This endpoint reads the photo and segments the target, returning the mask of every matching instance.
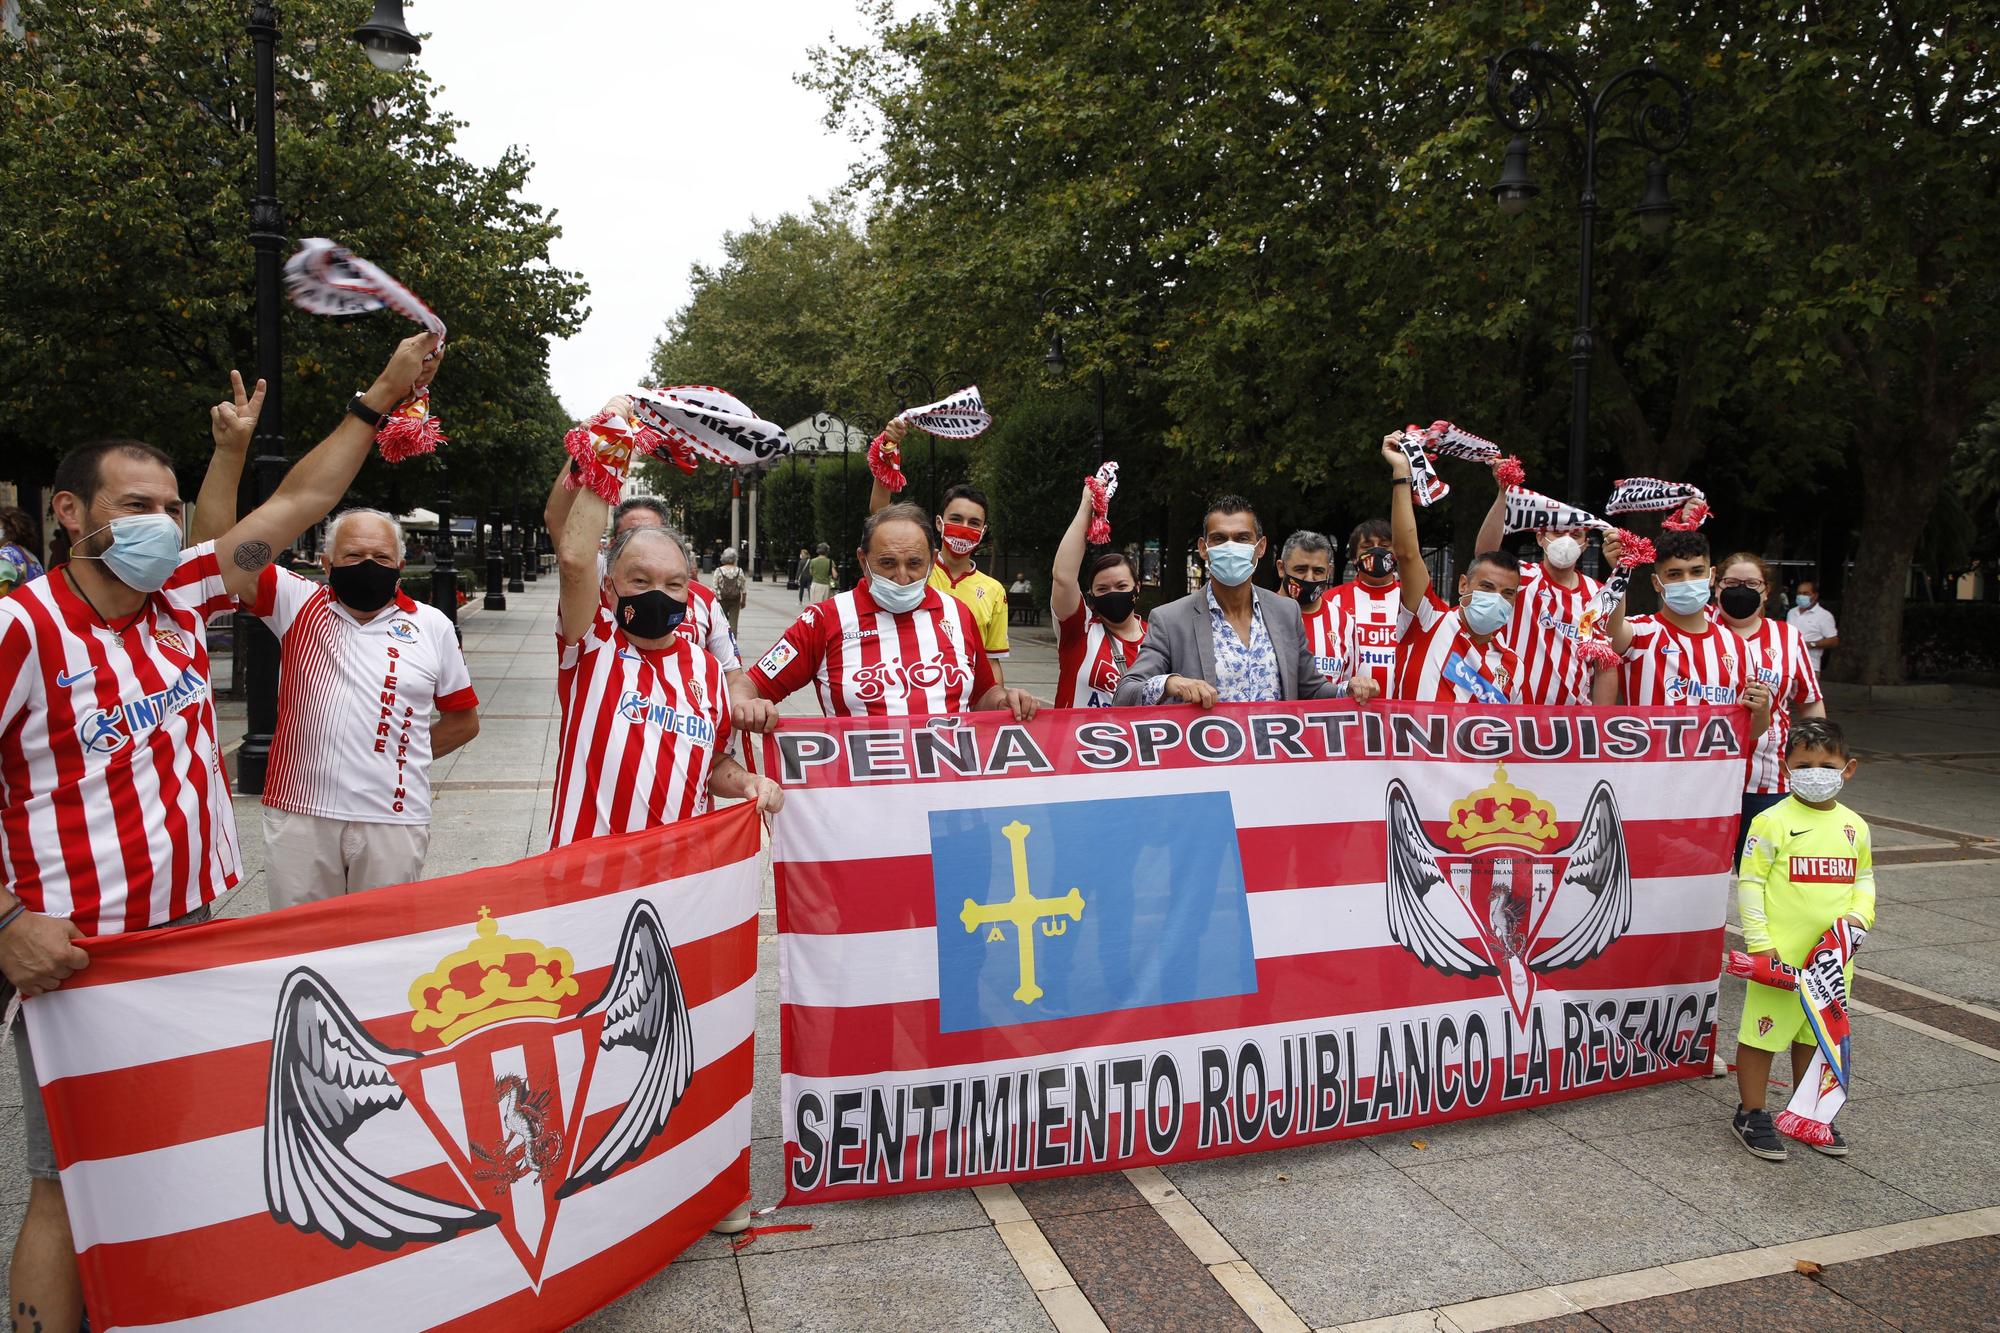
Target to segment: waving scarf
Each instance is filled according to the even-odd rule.
[[[677,453],[683,448],[724,466],[763,464],[789,453],[793,447],[782,428],[757,416],[747,404],[724,389],[702,385],[680,385],[663,388],[643,388],[630,391],[634,422],[655,432],[669,448],[664,459],[684,468],[688,465]]]
[[[898,417],[933,435],[947,439],[968,440],[979,436],[993,424],[993,417],[984,408],[978,387],[974,384],[939,401],[902,412]]]
[[[1100,466],[1092,477],[1086,479],[1086,487],[1090,490],[1093,515],[1086,537],[1089,543],[1100,545],[1110,543],[1111,530],[1108,520],[1108,506],[1118,487],[1118,464],[1114,461],[1107,461]]]
[[[293,302],[313,314],[340,316],[390,309],[425,328],[439,339],[433,357],[443,349],[446,331],[445,323],[418,297],[380,267],[326,238],[307,238],[284,266],[285,289]],[[430,415],[426,388],[384,416],[375,438],[384,460],[393,463],[420,454],[430,453],[447,440],[437,420]]]
[[[1661,522],[1664,530],[1691,531],[1701,527],[1711,512],[1702,491],[1693,485],[1640,477],[1615,481],[1612,494],[1605,507],[1605,513],[1616,515],[1635,512],[1676,511]]]

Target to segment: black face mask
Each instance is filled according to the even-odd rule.
[[[400,572],[397,568],[370,560],[362,560],[352,564],[331,566],[328,579],[334,597],[343,605],[356,612],[370,614],[378,611],[392,599],[398,587]]]
[[[1381,577],[1391,573],[1394,566],[1393,552],[1387,548],[1373,547],[1362,552],[1356,563],[1362,572],[1373,577]]]
[[[1086,595],[1085,600],[1091,610],[1099,619],[1111,624],[1120,624],[1130,617],[1135,607],[1136,592],[1131,590]]]
[[[1331,580],[1307,580],[1286,575],[1287,585],[1291,596],[1302,604],[1312,602],[1320,598],[1329,584]]]
[[[687,602],[675,599],[661,589],[652,589],[637,594],[618,597],[616,612],[617,624],[630,638],[647,639],[662,638],[673,632],[687,614]]]
[[[1763,596],[1759,591],[1747,587],[1735,586],[1724,588],[1720,591],[1719,604],[1728,617],[1739,620],[1746,619],[1757,612],[1763,604]]]

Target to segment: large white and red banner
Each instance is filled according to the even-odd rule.
[[[788,1202],[796,1203],[1170,1162],[1398,1130],[1704,1073],[1710,1065],[1730,866],[1747,760],[1745,710],[1508,708],[1335,702],[1050,712],[1023,726],[1002,715],[790,721],[765,741],[764,764],[788,789],[773,830],[781,969],[782,1108]]]
[[[26,1009],[93,1329],[561,1328],[651,1276],[748,1193],[760,831],[747,804],[663,829],[581,842],[510,865],[237,920],[89,941],[90,966]]]

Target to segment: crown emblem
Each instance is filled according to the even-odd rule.
[[[1554,807],[1531,792],[1509,783],[1503,765],[1496,765],[1494,783],[1454,802],[1446,835],[1459,841],[1463,850],[1469,852],[1493,846],[1505,846],[1540,852],[1558,836]]]
[[[502,935],[486,907],[481,907],[474,941],[442,959],[434,970],[418,978],[411,986],[412,1027],[419,1034],[436,1028],[439,1041],[446,1045],[472,1031],[491,1024],[523,1017],[554,1018],[560,1015],[561,1001],[580,993],[569,951]]]

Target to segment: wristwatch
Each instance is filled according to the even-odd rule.
[[[373,428],[379,428],[386,414],[370,407],[361,395],[357,394],[350,401],[345,410]]]
[[[1411,485],[1411,478],[1407,476],[1392,477],[1391,485],[1392,487],[1400,485]]]

